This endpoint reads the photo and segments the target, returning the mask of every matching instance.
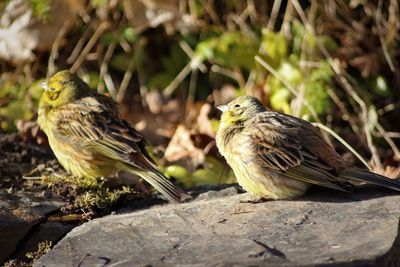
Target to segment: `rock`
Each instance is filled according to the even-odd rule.
[[[60,199],[54,198],[43,199],[43,197],[39,197],[40,192],[21,191],[11,192],[0,188],[0,264],[10,257],[21,259],[27,252],[36,251],[38,243],[45,240],[52,241],[58,240],[73,227],[69,225],[51,223],[46,221],[45,215],[58,209],[64,204]]]
[[[0,247],[3,249],[0,249],[0,263],[6,260],[15,250],[19,241],[23,239],[26,234],[28,233],[32,226],[38,222],[34,220],[32,221],[28,221],[20,218],[11,214],[7,214],[0,211]]]
[[[249,196],[236,194],[234,190],[228,188],[214,194],[207,193],[208,197],[200,196],[200,200],[178,205],[173,204],[159,205],[146,209],[111,215],[91,221],[73,229],[48,253],[41,258],[34,266],[174,266],[260,266],[400,266],[400,237],[399,233],[400,195],[379,189],[363,189],[352,195],[323,189],[314,190],[301,199],[289,201],[271,201],[260,203],[240,203],[241,199]]]

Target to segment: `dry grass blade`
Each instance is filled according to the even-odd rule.
[[[307,100],[302,97],[299,94],[296,90],[296,89],[291,86],[276,70],[260,57],[259,56],[255,56],[255,60],[259,63],[272,74],[278,78],[293,95],[297,97],[302,99],[302,103],[310,112],[314,119],[318,122],[320,122],[320,120],[317,113],[313,107],[309,104]]]
[[[274,1],[270,17],[268,21],[267,28],[271,30],[273,30],[275,26],[276,20],[278,16],[280,7],[281,7],[281,0],[277,0],[275,1]]]
[[[104,76],[108,73],[108,65],[113,55],[115,49],[117,45],[114,41],[107,49],[100,67],[99,80],[104,80]],[[103,83],[99,83],[99,85],[97,89],[99,93],[104,93],[104,85]],[[115,97],[115,92],[110,92],[113,97],[114,99]]]
[[[340,142],[348,149],[370,170],[371,170],[371,168],[370,166],[364,158],[349,144],[341,137],[338,134],[328,127],[320,123],[313,123],[313,125],[321,129],[322,129],[330,134],[334,137]]]
[[[56,72],[55,62],[55,58],[56,60],[58,56],[58,52],[60,45],[61,41],[65,35],[68,27],[69,27],[70,23],[68,20],[64,22],[62,27],[58,33],[54,42],[52,46],[48,62],[48,69],[46,77],[47,78],[49,77]]]
[[[163,94],[167,97],[171,96],[172,94],[179,85],[186,77],[191,71],[192,70],[191,66],[191,62],[189,62],[181,71],[169,85],[164,89]]]
[[[124,97],[131,78],[133,74],[133,72],[135,65],[135,59],[134,55],[131,55],[127,70],[125,73],[122,81],[116,96],[116,100],[119,104],[123,99]]]
[[[369,128],[369,118],[367,106],[366,104],[353,88],[350,83],[345,77],[341,68],[332,58],[326,48],[318,38],[316,38],[317,44],[323,54],[334,72],[338,82],[339,82],[348,94],[357,102],[361,109],[361,114],[364,132],[366,137],[367,144],[371,152],[372,156],[373,163],[379,167],[383,167],[379,156],[378,151],[372,140],[371,126]],[[301,6],[297,0],[291,0],[301,20],[309,32],[315,35],[315,30],[309,22]]]
[[[71,68],[70,67],[71,72],[76,72],[79,68],[92,48],[93,48],[98,39],[101,37],[104,32],[110,25],[109,21],[104,21],[100,23],[93,35],[74,63]]]

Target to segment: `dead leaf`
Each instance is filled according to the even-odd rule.
[[[9,2],[5,9],[0,21],[0,58],[11,62],[17,65],[19,62],[32,61],[34,58],[34,53],[32,52],[38,44],[38,31],[29,31],[28,27],[31,22],[32,13],[25,1],[15,0]]]
[[[138,0],[134,1],[130,0],[123,0],[122,3],[124,7],[125,16],[126,16],[131,26],[138,32],[144,31],[149,28],[154,28],[163,25],[168,34],[172,34],[176,31],[186,32],[186,33],[195,31],[198,27],[198,23],[194,17],[189,14],[182,14],[180,10],[180,0]]]
[[[176,130],[172,138],[165,151],[164,159],[170,163],[178,164],[184,167],[191,172],[197,169],[198,166],[205,162],[205,156],[203,151],[195,146],[191,138],[190,132],[184,125],[179,125]]]
[[[28,61],[32,61],[36,58],[33,50],[45,51],[49,51],[53,45],[62,27],[66,33],[74,24],[77,18],[77,14],[84,9],[83,3],[77,0],[51,1],[51,14],[53,14],[48,22],[39,21],[33,17],[31,8],[28,0],[12,0],[7,5],[0,19],[0,58],[15,64]]]
[[[202,105],[200,109],[199,114],[196,121],[197,123],[197,128],[199,132],[200,133],[205,134],[212,137],[215,137],[215,131],[214,131],[210,120],[209,115],[212,109],[211,105],[208,103],[206,103]]]

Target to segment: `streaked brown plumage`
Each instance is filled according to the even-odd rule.
[[[80,177],[107,177],[119,171],[131,172],[143,178],[170,200],[178,202],[189,197],[186,193],[171,183],[158,169],[156,164],[146,150],[146,143],[143,137],[125,121],[119,118],[117,107],[111,98],[90,90],[86,84],[76,75],[66,71],[61,71],[52,76],[43,86],[45,90],[40,101],[38,113],[38,123],[47,136],[51,147],[59,161],[68,172]]]
[[[318,129],[308,122],[298,118],[266,109],[256,98],[249,96],[244,96],[236,99],[227,105],[220,108],[223,112],[220,126],[217,133],[217,145],[220,151],[234,171],[239,184],[247,191],[256,197],[272,199],[281,199],[297,197],[305,193],[310,184],[314,184],[339,190],[346,191],[355,184],[362,182],[379,185],[400,191],[400,182],[353,166],[343,160],[337,152],[324,139]]]

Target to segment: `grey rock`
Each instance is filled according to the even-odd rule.
[[[64,203],[59,199],[55,198],[47,199],[38,196],[40,192],[19,191],[15,192],[8,192],[8,190],[0,190],[0,264],[10,257],[20,258],[24,256],[26,252],[32,251],[36,251],[38,243],[45,240],[54,241],[60,238],[73,227],[72,226],[50,223],[44,223],[46,219],[45,215],[62,207]],[[40,235],[34,234],[40,231]]]
[[[6,213],[8,214],[0,212],[0,263],[1,263],[7,259],[15,250],[19,242],[24,238],[31,228],[31,227],[38,222],[34,220],[28,221],[30,220],[25,220],[11,214]]]
[[[48,253],[41,258],[34,266],[197,266],[400,266],[400,238],[399,234],[400,196],[388,191],[376,189],[366,189],[351,195],[327,190],[315,191],[300,199],[289,201],[271,201],[260,203],[241,203],[240,200],[249,196],[233,194],[231,187],[226,193],[215,194],[207,193],[209,197],[199,196],[200,200],[178,205],[171,204],[154,206],[147,209],[108,216],[91,221],[73,229]]]

